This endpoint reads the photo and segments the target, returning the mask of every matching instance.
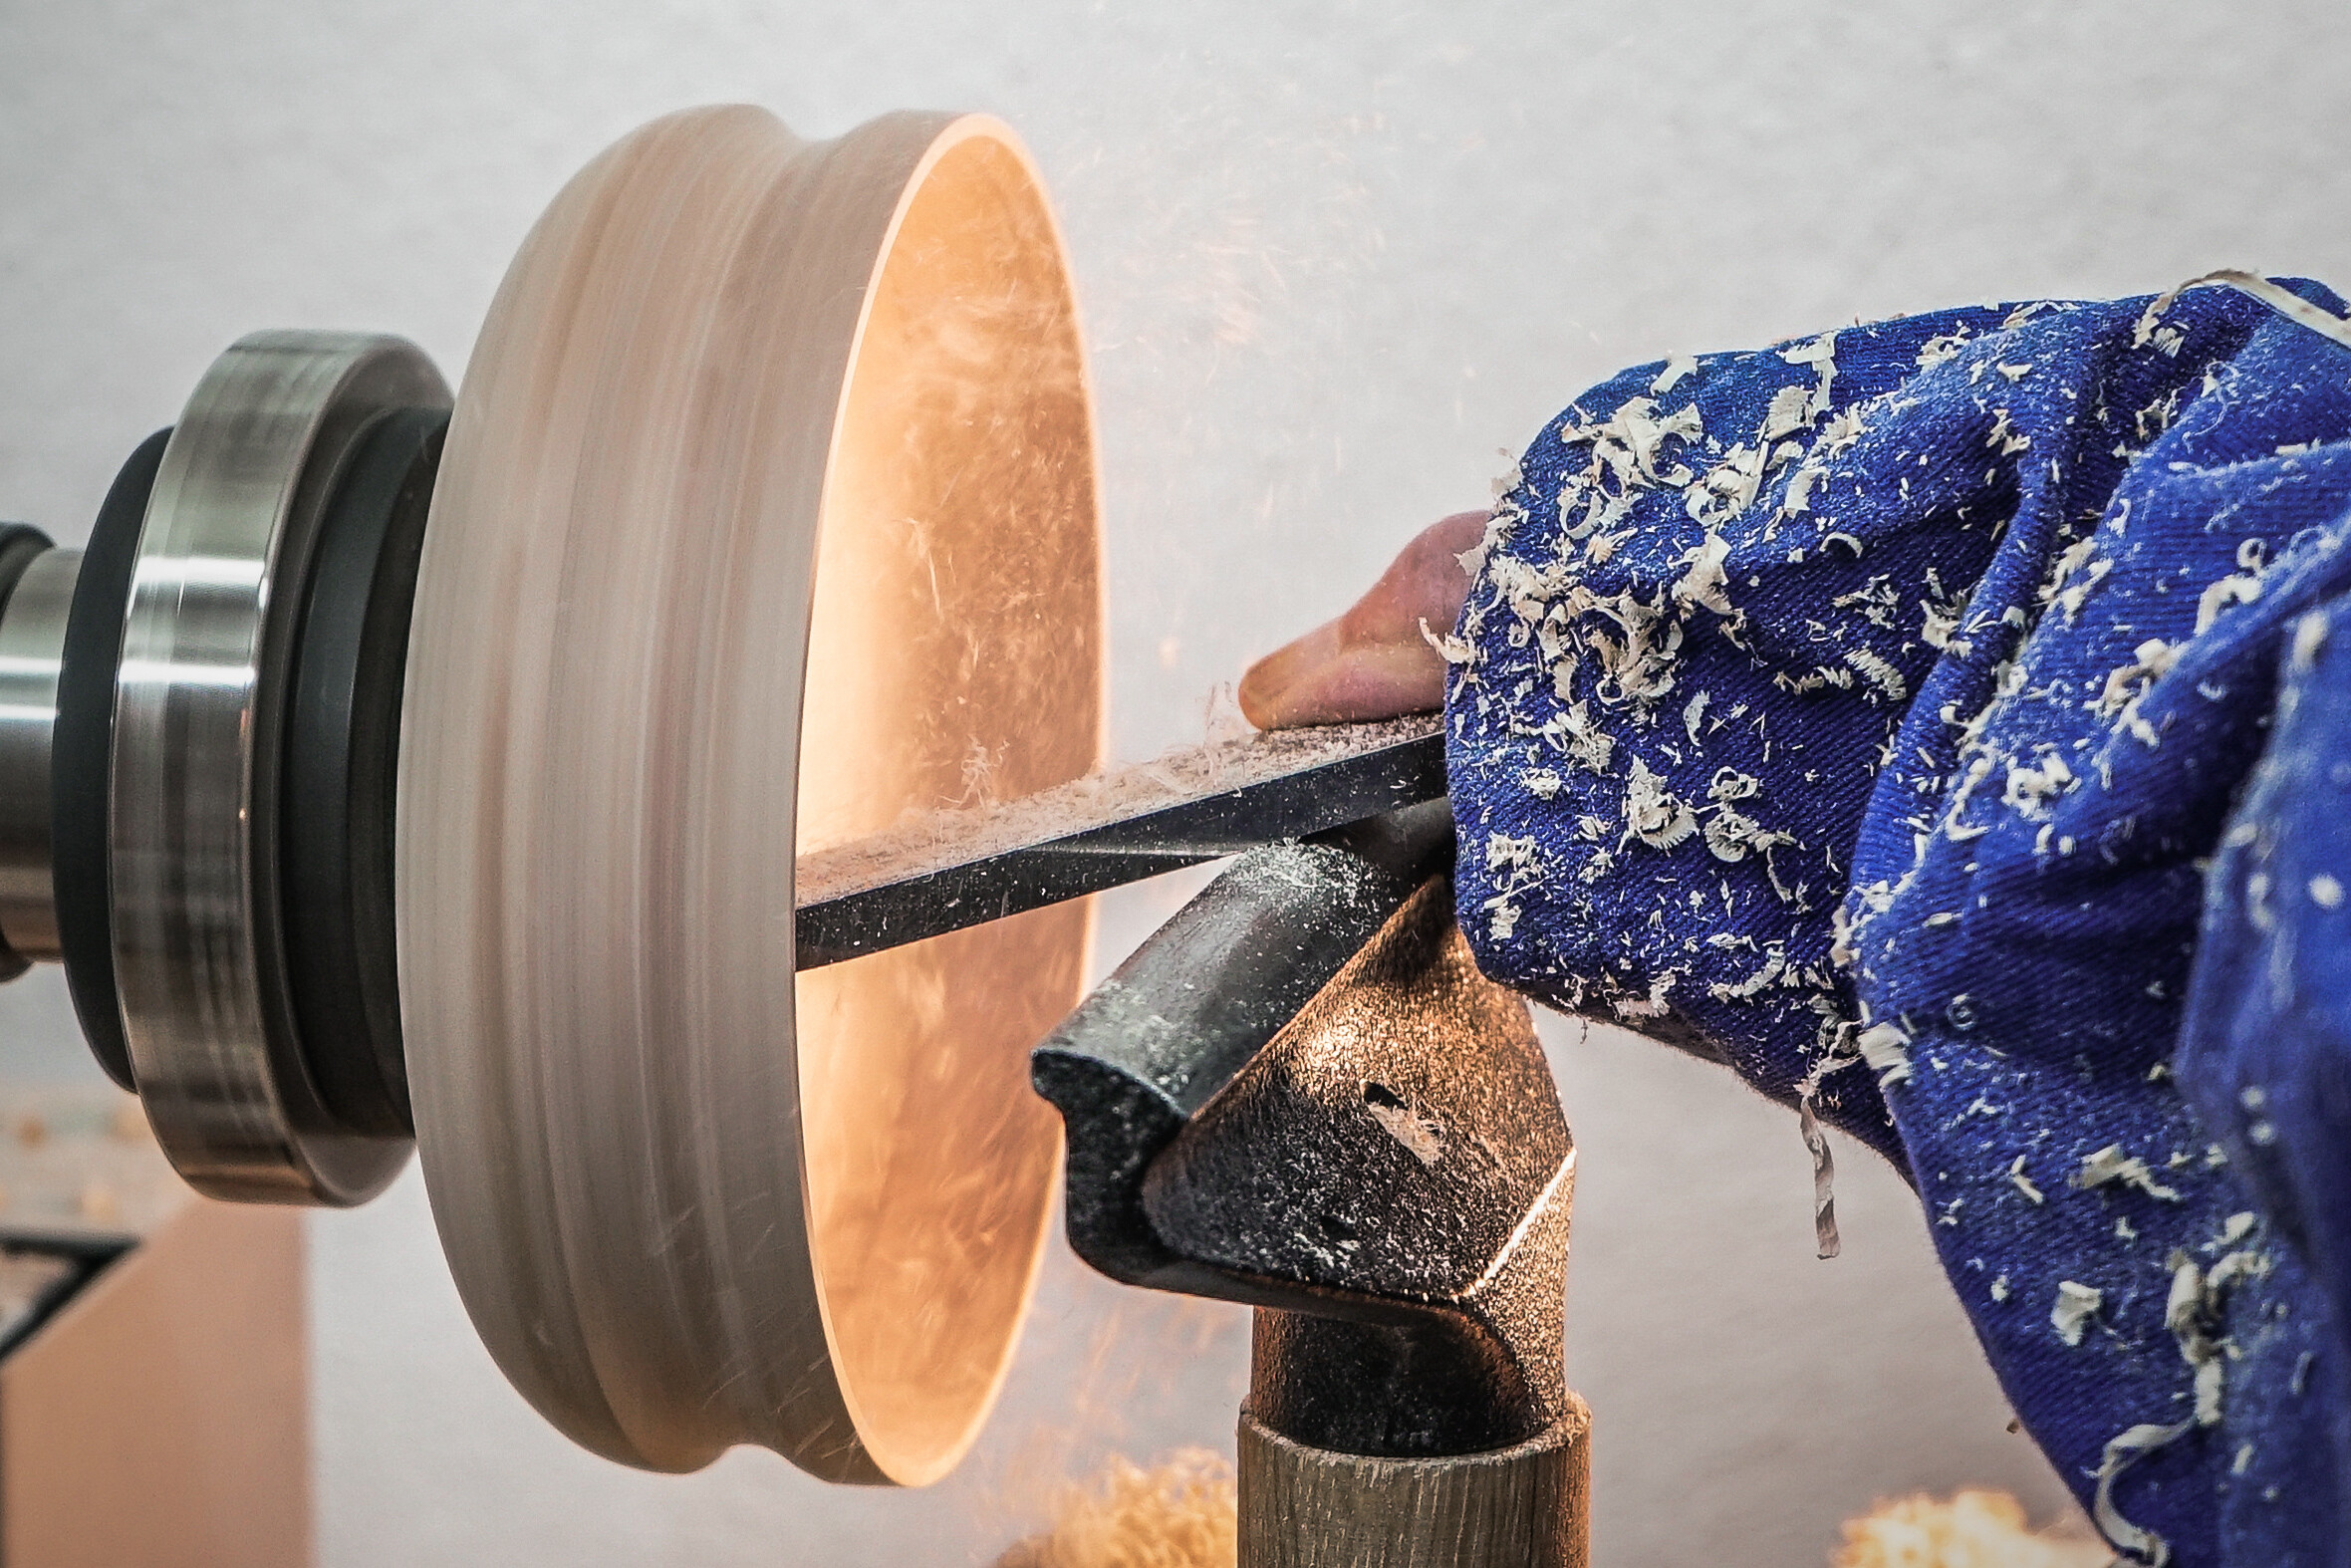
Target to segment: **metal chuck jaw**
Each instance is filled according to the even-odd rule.
[[[394,778],[410,600],[451,395],[422,352],[397,338],[276,331],[244,338],[210,368],[175,426],[144,441],[122,468],[80,553],[20,525],[0,534],[0,957],[11,978],[35,960],[62,960],[82,1031],[108,1075],[138,1095],[163,1151],[193,1187],[220,1198],[345,1205],[374,1196],[405,1164],[413,1137],[398,1027],[391,858]]]
[[[1240,1419],[1240,1561],[1245,1568],[1383,1565],[1578,1568],[1586,1561],[1589,1416],[1563,1377],[1563,1294],[1574,1162],[1572,1144],[1524,1002],[1478,975],[1451,915],[1449,811],[1440,800],[1303,843],[1249,853],[1147,943],[1034,1053],[1032,1081],[1063,1113],[1067,1135],[1067,1224],[1074,1250],[1113,1279],[1257,1307],[1250,1397]]]

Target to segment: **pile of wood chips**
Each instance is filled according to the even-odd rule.
[[[1187,1449],[1149,1469],[1117,1456],[1091,1486],[1066,1491],[1053,1527],[1014,1546],[998,1558],[993,1568],[1234,1568],[1236,1521],[1234,1477],[1229,1462],[1204,1450]],[[2005,1491],[1962,1490],[1947,1501],[1922,1494],[1879,1504],[1870,1514],[1844,1524],[1845,1541],[1830,1568],[2109,1568],[2115,1554],[2078,1521],[2038,1533],[2029,1528],[2023,1506]]]
[[[1186,1449],[1148,1469],[1116,1456],[1092,1486],[1072,1489],[1062,1499],[1055,1522],[1048,1532],[1018,1543],[997,1560],[995,1568],[1233,1568],[1236,1557],[1235,1481],[1230,1463],[1202,1449]]]
[[[2029,1530],[2023,1506],[2009,1493],[1985,1490],[1962,1490],[1946,1502],[1923,1495],[1882,1503],[1871,1513],[1844,1525],[1845,1542],[1831,1568],[2104,1568],[2115,1560],[2113,1550],[2088,1532],[2086,1524],[2037,1533]]]

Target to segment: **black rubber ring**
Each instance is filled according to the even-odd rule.
[[[279,888],[285,968],[303,1060],[327,1110],[350,1131],[373,1136],[413,1136],[399,1021],[392,877],[394,790],[409,623],[432,488],[450,415],[446,409],[406,408],[383,415],[361,440],[325,511],[295,634],[279,788]]]
[[[98,515],[77,578],[63,647],[52,740],[52,865],[57,923],[72,1001],[91,1051],[110,1078],[125,1089],[135,1088],[116,981],[111,925],[110,795],[116,685],[127,608],[146,506],[170,431],[150,435],[123,465]]]
[[[54,542],[40,529],[26,524],[0,524],[0,618],[5,616],[7,606],[24,572],[34,559],[54,547]],[[4,939],[0,939],[0,983],[16,978],[31,968],[30,960],[7,945]]]

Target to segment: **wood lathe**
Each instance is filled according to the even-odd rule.
[[[1069,1234],[1079,1254],[1114,1278],[1257,1306],[1256,1370],[1241,1427],[1243,1564],[1581,1564],[1588,1419],[1561,1375],[1562,1295],[1573,1150],[1522,1003],[1478,977],[1451,922],[1441,730],[1437,718],[1243,741],[1105,775],[1100,523],[1085,360],[1062,247],[1034,169],[1008,130],[984,117],[898,114],[813,144],[755,109],[672,115],[622,139],[565,187],[514,259],[455,398],[429,360],[398,338],[281,330],[240,340],[122,469],[81,553],[19,525],[0,538],[0,962],[62,961],[91,1051],[140,1105],[179,1176],[213,1197],[270,1203],[364,1203],[419,1153],[444,1250],[474,1324],[508,1379],[566,1435],[622,1463],[683,1471],[755,1442],[832,1481],[924,1484],[971,1443],[1001,1381],[1037,1268],[1066,1125]],[[1228,855],[1237,862],[1084,1004],[1088,892]]]

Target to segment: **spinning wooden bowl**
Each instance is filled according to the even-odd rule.
[[[966,1449],[997,1390],[1036,1270],[1058,1155],[1052,1113],[1026,1092],[1025,1052],[1080,996],[1089,923],[1075,904],[795,976],[792,870],[797,854],[887,827],[904,812],[1043,788],[1093,768],[1102,741],[1102,617],[1093,435],[1082,345],[1059,237],[1029,161],[1005,128],[987,119],[896,114],[831,142],[805,143],[759,110],[674,115],[631,134],[572,180],[527,239],[498,294],[459,395],[419,569],[402,730],[396,842],[400,994],[418,1143],[444,1247],[474,1321],[503,1370],[550,1420],[597,1452],[661,1470],[698,1467],[735,1442],[763,1443],[828,1479],[925,1483]]]

